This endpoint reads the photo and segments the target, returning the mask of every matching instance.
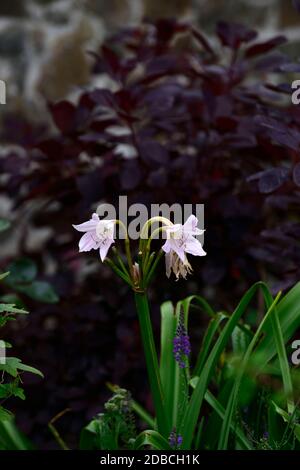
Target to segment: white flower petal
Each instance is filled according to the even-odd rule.
[[[97,249],[99,246],[99,242],[96,241],[91,233],[92,232],[86,232],[81,238],[79,242],[79,250],[80,252],[84,252],[89,251],[93,249]]]
[[[94,213],[91,219],[88,221],[78,225],[73,225],[73,227],[77,230],[81,232],[95,231],[98,223],[99,223],[99,215]]]
[[[185,234],[194,235],[200,235],[204,233],[204,230],[200,229],[197,227],[198,223],[198,219],[192,214],[193,215],[189,216],[187,220],[183,226],[183,231]]]
[[[186,243],[185,250],[186,252],[195,256],[205,256],[206,254],[207,253],[203,250],[202,245],[197,239],[193,237],[189,237],[189,238]]]
[[[102,263],[106,257],[110,247],[114,242],[114,240],[112,239],[106,239],[101,243],[99,253],[100,251],[100,256]]]
[[[170,241],[168,238],[162,247],[162,249],[165,253],[169,253],[171,249],[171,246]]]

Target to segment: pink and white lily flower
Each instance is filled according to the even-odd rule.
[[[173,271],[177,279],[181,276],[181,277],[185,278],[192,270],[191,266],[187,259],[186,254],[187,253],[197,256],[205,256],[206,254],[202,247],[201,243],[194,236],[204,234],[204,230],[197,228],[198,220],[193,214],[187,220],[184,225],[180,224],[174,224],[165,228],[167,239],[165,243],[162,247],[163,250],[166,254],[166,271],[167,277],[170,277],[171,271]]]
[[[115,220],[100,220],[100,219],[97,213],[93,213],[92,218],[88,221],[78,225],[73,225],[74,228],[80,232],[85,232],[81,238],[79,242],[79,251],[84,252],[89,251],[93,249],[99,249],[100,257],[103,262],[106,257],[108,252],[111,245],[115,242],[114,237],[114,228]]]

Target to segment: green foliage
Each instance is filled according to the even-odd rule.
[[[17,427],[11,414],[8,414],[5,419],[0,409],[0,450],[31,450],[35,448],[32,444]]]
[[[29,447],[29,443],[27,441],[17,429],[14,424],[12,414],[1,405],[9,399],[14,396],[24,401],[25,397],[23,388],[20,386],[21,382],[21,374],[24,372],[29,372],[43,377],[42,373],[36,369],[23,363],[19,358],[7,356],[0,361],[0,374],[1,378],[0,387],[0,449],[25,449]],[[15,320],[16,315],[24,315],[28,313],[25,309],[17,307],[15,304],[7,303],[0,303],[0,327],[4,326],[9,321]],[[7,349],[12,345],[2,340],[1,344]],[[8,279],[8,273],[0,275],[0,279]],[[24,273],[22,279],[26,278]],[[16,276],[16,272],[13,274]]]
[[[9,221],[2,219],[0,219],[0,232],[4,231],[10,228],[11,225]]]
[[[153,448],[151,449],[160,450],[171,450],[171,448],[167,440],[156,431],[151,430],[147,430],[147,431],[142,432],[136,439],[134,443],[134,450],[138,450],[146,446]]]
[[[161,308],[161,331],[160,376],[162,387],[162,406],[167,416],[170,430],[174,429],[183,438],[182,449],[234,449],[238,450],[263,449],[300,449],[300,425],[299,394],[300,372],[289,364],[287,352],[289,343],[300,325],[300,282],[284,296],[280,294],[274,299],[265,284],[257,283],[248,290],[233,313],[215,312],[200,296],[191,296],[174,306],[171,302],[165,302]],[[210,317],[197,357],[191,357],[185,368],[180,368],[173,356],[173,342],[181,311],[184,311],[184,323],[187,329],[190,314],[200,311]],[[154,429],[143,432],[136,441],[135,449],[147,445],[155,449],[170,449],[166,436]],[[249,323],[249,311],[253,313],[257,307],[256,296],[258,292],[265,301],[265,312],[259,324]],[[142,418],[143,410],[136,409],[137,414]]]
[[[40,376],[43,377],[42,373],[36,369],[32,367],[22,363],[23,362],[19,359],[14,357],[7,357],[6,360],[5,364],[0,365],[0,370],[4,371],[5,372],[15,378],[19,376],[20,372],[24,371],[25,372],[29,372]]]
[[[33,261],[27,258],[22,258],[10,264],[8,268],[9,272],[9,277],[8,279],[11,284],[17,284],[30,283],[36,278],[37,274],[37,267]]]
[[[15,261],[8,266],[9,274],[5,279],[5,283],[17,292],[24,294],[36,301],[52,304],[53,303],[57,303],[59,299],[51,284],[45,281],[41,281],[36,279],[38,272],[36,264],[30,258],[22,258]]]
[[[19,314],[23,314],[23,315],[28,313],[26,310],[22,309],[16,307],[15,304],[10,304],[0,303],[0,327],[4,326],[8,321],[13,320],[15,319],[15,315]]]
[[[82,431],[80,439],[80,449],[89,450],[105,450],[132,449],[135,441],[136,434],[134,418],[132,410],[132,402],[130,394],[127,390],[119,388],[115,388],[114,394],[110,400],[104,405],[105,411],[92,420]]]

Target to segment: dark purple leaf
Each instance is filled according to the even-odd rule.
[[[288,131],[282,130],[284,131],[270,130],[268,133],[269,137],[278,145],[285,147],[286,147],[295,151],[299,151],[300,139],[300,132],[295,129],[289,129]]]
[[[84,201],[84,205],[87,209],[93,201],[100,200],[103,195],[104,188],[102,174],[101,170],[96,170],[98,171],[93,171],[85,175],[81,176],[77,178],[77,185],[80,192]]]
[[[222,44],[229,47],[233,49],[237,49],[242,43],[246,43],[256,38],[257,34],[256,31],[252,30],[241,24],[237,23],[228,23],[223,21],[217,22],[217,28],[216,30],[217,34],[221,40]]]
[[[58,129],[64,134],[66,134],[74,130],[76,115],[76,110],[75,106],[71,103],[67,101],[62,101],[55,104],[50,104],[49,107],[53,119]]]
[[[267,135],[269,138],[277,144],[288,148],[296,151],[299,150],[300,140],[300,131],[294,128],[290,127],[282,121],[267,117],[257,116],[253,119],[262,129],[265,136]]]
[[[63,148],[61,142],[55,139],[46,139],[48,140],[44,140],[35,146],[38,149],[45,155],[50,159],[61,159],[63,156]]]
[[[110,90],[106,89],[94,89],[90,94],[90,98],[98,105],[106,107],[113,107],[115,104],[115,99],[113,94]]]
[[[282,64],[279,68],[280,71],[288,73],[299,73],[300,71],[300,63],[285,63],[287,64]]]
[[[169,155],[167,149],[159,143],[154,141],[142,141],[138,143],[139,152],[141,157],[146,163],[150,165],[157,164],[161,166],[167,165],[169,159]]]
[[[249,58],[262,54],[266,53],[274,48],[279,46],[286,42],[286,37],[282,35],[278,35],[278,36],[266,41],[258,43],[255,44],[246,49],[245,54],[246,57]]]
[[[300,187],[300,163],[298,163],[294,166],[293,171],[293,180],[295,184],[299,187]]]
[[[193,36],[196,40],[197,42],[201,44],[204,49],[208,52],[213,55],[215,55],[215,53],[207,38],[206,38],[204,34],[203,34],[198,30],[196,28],[192,28],[191,31]]]
[[[177,22],[175,19],[169,18],[162,18],[164,19],[159,19],[156,23],[157,35],[158,41],[164,42],[162,43],[168,42],[173,38],[176,33],[185,31],[188,28],[185,24]]]
[[[288,56],[279,51],[275,51],[271,53],[258,59],[255,64],[255,69],[261,71],[265,70],[268,71],[280,71],[282,66],[288,65],[290,64],[290,60]]]
[[[176,72],[180,70],[180,66],[183,62],[182,59],[175,54],[171,55],[172,54],[168,54],[152,58],[146,65],[146,72],[145,70],[146,77],[151,76],[158,76]]]
[[[269,250],[267,248],[255,247],[249,247],[247,251],[252,257],[265,263],[267,262],[271,263],[275,262],[278,255],[278,253],[273,253]]]
[[[278,84],[266,84],[266,87],[276,92],[290,95],[291,93],[291,87],[290,83],[282,83]]]
[[[135,161],[125,161],[122,165],[120,177],[121,183],[121,188],[124,190],[131,190],[135,188],[139,184],[141,180],[142,174],[139,164]]]
[[[224,138],[224,142],[226,142],[230,147],[235,148],[251,148],[256,147],[257,143],[256,137],[250,134],[246,135],[241,134],[239,135],[230,134],[226,134],[226,137]]]
[[[170,111],[173,107],[177,98],[181,95],[182,91],[181,87],[176,84],[164,84],[156,86],[155,88],[151,88],[146,92],[142,98],[143,101],[148,108],[150,112],[153,116],[164,114]]]
[[[123,89],[115,93],[115,99],[117,106],[117,111],[123,113],[129,114],[134,111],[136,104],[136,100],[132,93],[127,89]]]
[[[238,124],[238,120],[236,118],[228,116],[221,116],[223,115],[216,117],[216,125],[218,129],[219,130],[224,132],[224,131],[228,132],[232,131],[236,129]]]
[[[167,178],[167,173],[165,168],[162,167],[157,170],[155,170],[149,174],[147,181],[148,185],[151,187],[156,188],[160,188],[164,187],[167,183],[168,177]]]
[[[267,194],[272,192],[280,188],[287,179],[289,175],[289,170],[285,168],[275,168],[266,170],[258,174],[259,179],[258,183],[259,191],[262,193]]]
[[[103,45],[101,49],[102,57],[105,63],[107,68],[107,72],[114,78],[116,78],[120,68],[120,63],[119,58],[115,52],[109,47],[107,45]]]

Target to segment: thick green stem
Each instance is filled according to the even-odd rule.
[[[170,431],[165,410],[164,399],[160,375],[157,355],[153,335],[152,324],[151,324],[147,294],[143,292],[135,292],[135,298],[136,306],[138,314],[143,345],[148,374],[155,410],[158,430],[163,436],[168,437]]]

